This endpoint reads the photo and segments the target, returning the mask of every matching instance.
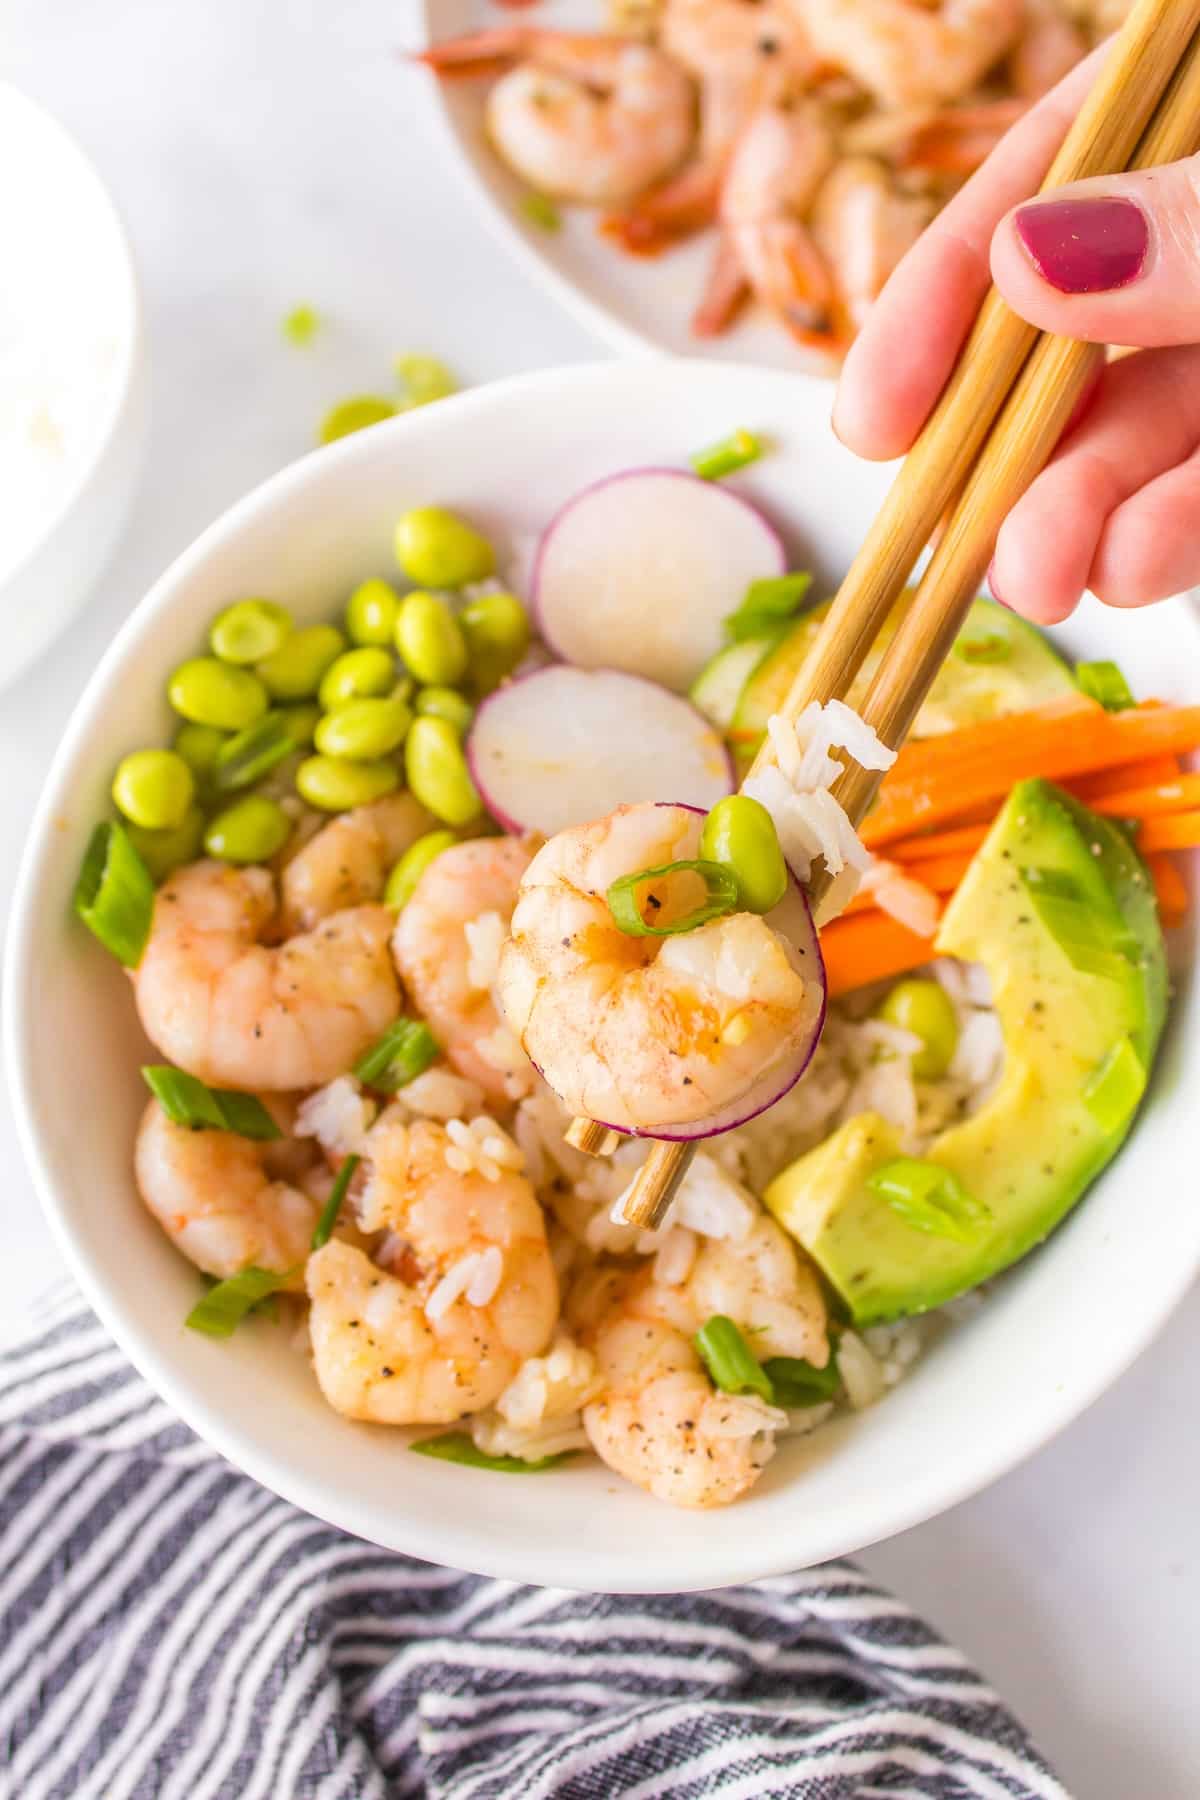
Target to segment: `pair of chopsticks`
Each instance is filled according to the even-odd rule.
[[[1104,348],[1041,333],[1014,314],[991,288],[939,403],[905,460],[844,582],[816,644],[780,711],[793,722],[809,703],[845,698],[881,628],[909,581],[916,561],[948,508],[949,518],[908,609],[859,710],[869,726],[892,749],[903,743],[987,571],[1001,522],[1048,461]],[[1200,0],[1138,0],[1042,184],[1048,190],[1087,177],[1174,161],[1200,148]],[[622,1207],[626,1222],[649,1230],[659,1226],[695,1152],[692,1143],[655,1142]],[[849,761],[833,792],[856,825],[875,799],[880,777]],[[567,1141],[595,1156],[612,1153],[620,1136],[589,1120],[574,1120]],[[828,871],[818,864],[808,887],[816,907],[829,886]],[[772,756],[768,741],[759,753],[755,768]]]

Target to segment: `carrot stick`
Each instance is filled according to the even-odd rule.
[[[972,853],[980,847],[986,838],[997,809],[993,808],[987,822],[960,826],[936,833],[905,839],[887,846],[886,858],[905,865],[935,858]],[[906,873],[916,873],[906,867]]]
[[[1194,811],[1152,818],[1139,828],[1137,842],[1139,850],[1146,855],[1159,851],[1200,848],[1200,812]]]
[[[1189,896],[1187,886],[1176,864],[1169,855],[1157,854],[1147,858],[1147,865],[1153,881],[1158,901],[1161,921],[1165,929],[1180,924],[1186,916],[1189,903]]]
[[[821,932],[821,947],[825,963],[829,995],[834,997],[881,979],[906,972],[929,960],[933,953],[931,942],[910,931],[886,914],[874,910],[834,921]]]
[[[1160,785],[1121,790],[1095,798],[1088,803],[1096,813],[1111,817],[1149,819],[1168,814],[1184,814],[1200,805],[1200,774],[1186,774]]]
[[[1163,755],[1147,758],[1133,763],[1119,765],[1088,776],[1077,778],[1068,784],[1075,796],[1087,804],[1116,792],[1165,784],[1177,779],[1183,771],[1177,756]]]

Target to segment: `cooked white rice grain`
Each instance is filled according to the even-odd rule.
[[[560,1332],[548,1352],[541,1356],[526,1359],[496,1401],[496,1411],[507,1424],[519,1430],[532,1431],[574,1417],[600,1392],[602,1385],[594,1355],[564,1332]]]
[[[860,1336],[849,1330],[841,1335],[838,1344],[838,1366],[849,1403],[854,1410],[862,1410],[876,1403],[887,1390],[880,1363]]]
[[[931,939],[935,936],[942,912],[941,899],[933,889],[907,875],[899,865],[876,858],[863,876],[863,883],[880,909],[920,937]]]
[[[680,1226],[672,1226],[665,1234],[655,1254],[653,1275],[656,1282],[666,1286],[680,1286],[685,1283],[691,1271],[697,1253],[698,1243],[695,1234]]]
[[[466,1299],[472,1307],[481,1307],[488,1305],[495,1296],[501,1281],[503,1269],[503,1256],[499,1247],[492,1245],[480,1253],[478,1262],[466,1291]]]
[[[451,1119],[469,1119],[481,1111],[484,1098],[482,1089],[474,1082],[452,1071],[444,1065],[434,1065],[406,1084],[395,1100],[412,1115],[445,1122]]]
[[[742,1439],[763,1432],[780,1432],[788,1426],[788,1414],[783,1409],[770,1405],[756,1396],[726,1396],[723,1411],[706,1418],[706,1431],[714,1438]]]
[[[469,1252],[449,1268],[436,1285],[425,1302],[424,1311],[430,1323],[436,1325],[457,1301],[466,1294],[474,1279],[479,1268],[482,1252]]]
[[[787,1415],[788,1423],[782,1434],[787,1437],[804,1436],[811,1434],[827,1421],[836,1409],[834,1402],[826,1402],[809,1407],[789,1409]]]
[[[492,1032],[476,1038],[474,1046],[479,1056],[503,1077],[506,1095],[512,1100],[519,1100],[528,1094],[534,1077],[533,1067],[516,1037],[505,1024],[499,1023]]]
[[[1004,1058],[1004,1041],[1000,1021],[994,1012],[979,1009],[970,1011],[961,1024],[958,1041],[949,1071],[951,1077],[966,1082],[977,1091],[987,1089],[998,1077]]]
[[[489,910],[466,922],[464,928],[468,952],[467,963],[467,979],[469,987],[476,992],[490,992],[497,977],[500,956],[508,931],[499,911]]]
[[[570,1416],[552,1426],[526,1431],[515,1428],[489,1410],[475,1415],[471,1422],[471,1434],[476,1447],[486,1455],[515,1457],[527,1461],[534,1461],[568,1452],[586,1450],[590,1445],[577,1415]]]
[[[327,1153],[338,1156],[369,1154],[367,1135],[377,1115],[377,1104],[364,1093],[359,1083],[350,1075],[337,1078],[308,1096],[297,1111],[294,1134],[299,1137],[314,1137]]]

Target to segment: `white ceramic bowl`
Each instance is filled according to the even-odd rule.
[[[115,543],[134,494],[147,434],[147,387],[140,301],[128,243],[112,202],[84,154],[56,120],[15,89],[0,82],[0,168],[15,174],[0,190],[0,226],[5,274],[0,277],[0,460],[14,458],[6,483],[8,516],[0,522],[0,684],[7,683],[51,642],[77,613]],[[27,491],[16,477],[23,469],[32,483]],[[14,506],[13,491],[26,497]]]
[[[803,352],[782,327],[759,307],[749,306],[729,331],[714,339],[695,337],[689,322],[705,287],[716,235],[708,230],[654,258],[626,255],[597,231],[598,211],[563,206],[561,230],[549,234],[523,217],[519,203],[528,189],[498,158],[484,136],[484,106],[491,80],[458,79],[437,83],[430,77],[430,106],[437,135],[463,183],[465,202],[474,205],[498,242],[582,325],[620,354],[643,354],[658,351],[795,371],[804,367]],[[463,33],[513,23],[536,23],[574,31],[595,31],[603,15],[603,0],[545,0],[530,11],[505,13],[489,0],[421,0],[408,21],[408,50]]]
[[[6,970],[8,1079],[42,1200],[87,1296],[138,1367],[188,1422],[234,1463],[307,1510],[378,1543],[436,1561],[528,1581],[609,1590],[700,1588],[769,1575],[857,1548],[932,1515],[992,1480],[1055,1434],[1116,1377],[1162,1323],[1200,1263],[1200,1216],[1188,1173],[1200,1163],[1200,1112],[1194,1103],[1200,1027],[1191,973],[1183,972],[1152,1093],[1131,1144],[1068,1223],[877,1408],[811,1441],[786,1444],[746,1502],[717,1513],[671,1513],[590,1460],[527,1479],[471,1472],[408,1454],[398,1433],[345,1422],[323,1404],[304,1360],[264,1321],[216,1343],[182,1328],[198,1279],[140,1207],[131,1182],[131,1146],[144,1095],[136,1070],[143,1049],[125,976],[70,916],[71,891],[90,827],[106,810],[108,776],[122,752],[167,736],[166,677],[222,604],[243,593],[274,594],[305,620],[333,616],[357,580],[389,569],[391,525],[403,507],[435,501],[463,509],[499,539],[536,529],[580,485],[630,464],[675,462],[741,424],[766,433],[779,448],[738,481],[783,527],[794,555],[830,581],[855,549],[887,474],[854,461],[828,430],[828,389],[799,377],[663,360],[551,371],[479,389],[344,441],[285,470],[226,514],[167,572],[134,613],[94,677],[56,760],[31,837],[12,914]],[[1197,695],[1197,623],[1185,601],[1134,616],[1090,613],[1070,638],[1093,654],[1118,656],[1142,692]]]

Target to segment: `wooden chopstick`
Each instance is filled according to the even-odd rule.
[[[1014,315],[990,289],[950,384],[905,462],[841,589],[816,645],[781,709],[793,721],[809,702],[845,696],[942,513],[958,493],[951,517],[862,705],[863,718],[886,743],[897,748],[917,715],[985,574],[1002,520],[1049,458],[1094,367],[1104,354],[1102,347],[1040,334]],[[1139,0],[1047,177],[1045,187],[1123,168],[1152,166],[1186,156],[1200,144],[1200,0]],[[656,1142],[631,1187],[622,1209],[626,1222],[651,1230],[660,1223],[689,1166],[695,1145]],[[856,824],[869,808],[881,778],[851,762],[833,792]],[[818,865],[809,892],[818,902],[829,878]],[[765,744],[754,767],[771,754]],[[599,1128],[605,1146],[614,1135]]]

